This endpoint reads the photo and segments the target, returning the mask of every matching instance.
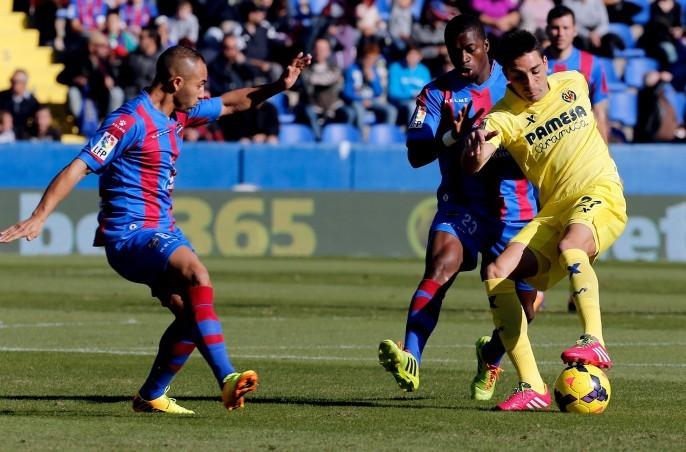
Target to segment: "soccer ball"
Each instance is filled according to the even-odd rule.
[[[578,364],[570,366],[564,369],[555,382],[554,394],[556,403],[561,411],[585,414],[599,414],[606,410],[610,400],[611,390],[609,380],[603,371],[595,366]]]

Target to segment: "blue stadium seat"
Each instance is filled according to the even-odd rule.
[[[608,32],[617,35],[624,43],[626,47],[625,50],[615,52],[615,57],[632,58],[645,56],[645,51],[642,49],[636,48],[636,40],[633,35],[629,25],[621,23],[610,23],[609,25]]]
[[[636,125],[637,119],[637,96],[635,93],[628,91],[616,92],[610,93],[609,99],[608,118],[609,120],[621,123],[622,125],[632,127]]]
[[[613,83],[621,82],[621,81],[617,74],[615,69],[613,60],[610,58],[597,58],[603,68],[606,75],[606,80],[608,84]]]
[[[659,66],[657,61],[651,58],[645,57],[638,58],[632,58],[627,60],[624,72],[624,82],[631,87],[639,88],[643,87],[645,74],[649,72],[658,70]]]
[[[286,94],[282,92],[271,97],[267,101],[274,105],[277,110],[280,124],[289,123],[294,122],[295,118],[294,114],[290,108]]]
[[[279,132],[279,144],[289,144],[314,143],[316,140],[313,132],[309,126],[297,123],[289,123],[285,124],[281,124]]]
[[[368,144],[376,144],[380,145],[389,144],[405,144],[405,134],[400,127],[390,124],[381,123],[379,124],[375,124],[370,127],[369,134],[367,140]]]
[[[412,3],[412,12],[413,18],[417,21],[421,18],[421,14],[423,10],[424,2],[424,0],[414,0]]]
[[[650,19],[650,14],[651,0],[629,0],[629,3],[632,3],[641,8],[641,10],[632,17],[633,22],[637,24],[643,25],[647,23]]]
[[[362,142],[362,137],[360,131],[354,125],[345,123],[330,123],[323,127],[321,140],[323,143],[336,144],[345,141],[356,143]]]

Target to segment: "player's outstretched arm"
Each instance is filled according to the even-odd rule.
[[[295,83],[300,75],[302,69],[310,65],[312,58],[310,54],[304,55],[301,51],[285,69],[280,78],[275,82],[255,87],[236,89],[225,93],[221,96],[223,105],[221,116],[247,110],[253,108],[266,100],[276,94],[291,88]]]
[[[462,166],[465,172],[472,174],[478,172],[487,162],[496,151],[496,147],[487,141],[497,135],[499,131],[489,131],[482,129],[476,129],[469,134],[465,141],[465,147],[462,156]]]
[[[40,235],[43,225],[49,215],[57,206],[73,189],[79,181],[89,173],[89,169],[83,161],[79,159],[75,159],[59,173],[55,177],[48,186],[39,203],[29,218],[19,222],[0,232],[0,243],[7,243],[20,238],[25,238],[31,241]]]

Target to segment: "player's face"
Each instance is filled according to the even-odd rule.
[[[488,56],[489,44],[488,40],[482,39],[474,29],[469,29],[458,35],[455,42],[451,43],[447,43],[450,60],[460,76],[468,80],[473,81],[477,80],[489,68],[489,60]]]
[[[505,72],[511,87],[517,95],[528,101],[533,102],[540,100],[548,91],[547,76],[547,58],[543,56],[537,51],[532,51],[521,56],[515,59]]]
[[[205,87],[208,77],[206,64],[203,61],[199,60],[194,63],[193,69],[184,77],[178,77],[182,80],[178,83],[175,97],[175,109],[183,111],[188,111],[200,101],[205,95]]]
[[[577,34],[574,21],[571,15],[566,15],[552,20],[547,27],[547,33],[551,42],[551,46],[559,51],[563,51],[572,46],[573,41]]]

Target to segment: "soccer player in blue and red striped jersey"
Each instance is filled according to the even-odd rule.
[[[245,394],[257,389],[258,377],[254,371],[237,372],[231,363],[225,346],[222,328],[213,306],[213,290],[209,274],[172,216],[172,193],[176,174],[175,165],[181,150],[184,128],[198,126],[228,114],[248,110],[276,94],[292,87],[303,68],[310,64],[311,56],[299,54],[276,82],[261,86],[234,90],[210,99],[205,98],[204,91],[208,78],[205,60],[196,50],[177,45],[162,53],[158,60],[153,85],[109,115],[74,160],[53,179],[31,217],[0,232],[0,244],[21,238],[32,240],[39,235],[47,217],[83,177],[92,172],[100,176],[101,207],[94,245],[104,246],[109,264],[126,279],[149,286],[154,296],[176,316],[162,336],[157,356],[147,379],[133,400],[133,410],[138,411],[194,414],[166,395],[169,384],[196,347],[210,366],[221,391],[224,405],[229,410],[243,407]]]
[[[549,11],[547,18],[547,27],[546,31],[550,40],[550,45],[545,49],[544,53],[548,61],[548,75],[559,72],[575,70],[583,74],[589,86],[590,96],[594,115],[598,124],[598,128],[606,143],[608,138],[607,108],[608,100],[608,90],[606,73],[598,57],[585,51],[573,47],[573,41],[577,34],[574,12],[568,7],[561,5],[553,8]]]
[[[510,155],[503,149],[484,174],[466,177],[461,168],[462,145],[459,131],[469,129],[505,94],[507,81],[498,63],[488,58],[489,44],[482,25],[474,16],[460,15],[450,20],[445,31],[445,41],[454,69],[426,85],[418,97],[415,111],[408,127],[407,145],[409,161],[413,167],[420,167],[438,159],[442,180],[437,192],[438,211],[431,225],[423,278],[412,298],[407,319],[404,346],[398,346],[393,340],[384,340],[379,346],[379,357],[381,365],[392,374],[401,388],[412,392],[419,387],[419,367],[424,347],[437,324],[443,299],[459,272],[474,270],[477,264],[477,256],[480,251],[486,264],[502,252],[511,238],[537,214],[537,201],[533,186],[526,180]],[[479,373],[472,384],[472,397],[484,400],[490,399],[500,370],[498,364],[505,351],[489,360],[480,359]],[[536,291],[528,285],[519,284],[523,305],[532,306]],[[477,343],[477,355],[488,354],[482,347],[490,339],[486,336]]]

